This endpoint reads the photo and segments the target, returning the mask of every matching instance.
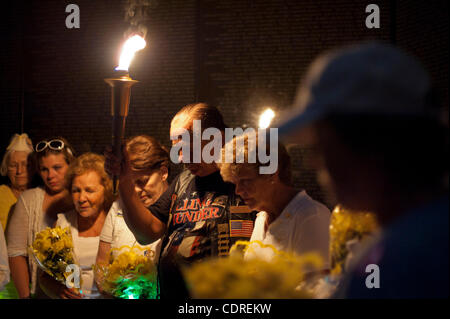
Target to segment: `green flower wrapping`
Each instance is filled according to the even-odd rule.
[[[123,247],[113,249],[121,251],[108,265],[102,265],[96,264],[94,268],[97,284],[103,291],[117,298],[124,299],[157,299],[157,273],[156,266],[149,256],[145,254],[149,250],[139,246],[121,246]]]

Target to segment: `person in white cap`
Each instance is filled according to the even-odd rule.
[[[448,297],[449,236],[448,161],[448,128],[442,123],[428,74],[416,59],[391,46],[378,43],[367,43],[345,48],[322,55],[313,63],[301,85],[296,103],[299,111],[279,128],[280,137],[286,142],[313,143],[317,146],[321,159],[319,164],[325,186],[332,191],[337,201],[350,209],[374,212],[383,228],[378,238],[358,256],[341,283],[335,298],[389,298]]]
[[[23,133],[24,134],[16,134],[12,137],[10,142],[3,157],[0,169],[1,176],[7,176],[9,182],[8,184],[0,185],[0,221],[3,227],[5,231],[11,207],[16,203],[21,193],[28,188],[29,188],[32,177],[33,171],[32,172],[33,165],[30,165],[31,157],[29,156],[33,151],[32,143],[27,134]]]

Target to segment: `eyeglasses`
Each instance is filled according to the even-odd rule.
[[[52,150],[58,151],[62,151],[64,149],[65,145],[63,141],[59,139],[52,139],[54,140],[46,141],[42,141],[36,144],[35,149],[36,152],[40,152],[44,151],[47,147],[51,149]],[[67,148],[67,151],[72,155],[70,148]]]
[[[19,169],[24,170],[28,168],[29,164],[26,160],[25,162],[21,162],[11,163],[8,165],[7,169],[11,171],[18,171]]]

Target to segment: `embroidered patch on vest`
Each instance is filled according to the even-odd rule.
[[[252,234],[254,223],[253,225],[253,221],[249,220],[231,220],[230,223],[230,237],[248,237],[250,238]]]

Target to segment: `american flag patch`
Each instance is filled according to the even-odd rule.
[[[253,221],[249,220],[233,220],[231,221],[230,222],[230,237],[251,237],[253,229]]]

